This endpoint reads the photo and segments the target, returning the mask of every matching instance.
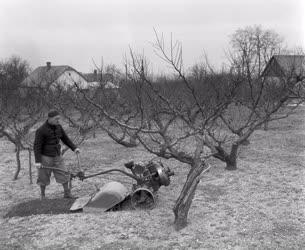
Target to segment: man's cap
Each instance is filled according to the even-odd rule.
[[[60,115],[58,111],[54,109],[52,111],[51,109],[48,113],[48,118],[50,118]]]

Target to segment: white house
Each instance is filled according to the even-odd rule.
[[[47,62],[45,66],[41,66],[37,68],[23,81],[22,85],[30,87],[54,87],[58,85],[65,88],[74,87],[76,83],[80,88],[85,89],[89,87],[89,84],[85,78],[82,74],[71,67],[66,65],[56,66],[51,66],[51,62]]]

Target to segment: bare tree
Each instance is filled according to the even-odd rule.
[[[277,113],[289,99],[298,95],[290,85],[284,84],[279,87],[271,85],[267,85],[262,81],[252,82],[250,86],[244,84],[247,79],[241,72],[215,72],[208,64],[204,67],[206,71],[204,77],[188,77],[183,65],[181,44],[171,40],[167,49],[163,36],[156,33],[155,53],[173,69],[173,76],[164,82],[157,82],[149,70],[149,64],[144,56],[136,54],[130,49],[130,61],[126,65],[126,79],[124,84],[119,90],[119,98],[112,102],[104,102],[100,99],[96,99],[80,88],[77,88],[87,103],[88,112],[99,127],[109,132],[115,141],[125,146],[127,137],[133,135],[135,140],[150,153],[165,159],[174,159],[187,165],[189,169],[185,182],[173,209],[176,229],[180,229],[186,226],[188,213],[198,184],[201,178],[201,174],[209,168],[207,161],[210,157],[215,157],[227,163],[227,169],[235,169],[239,148],[265,120],[280,119],[289,114],[287,111],[284,116],[276,117]],[[236,114],[235,105],[245,116],[234,117]],[[234,122],[238,127],[233,127]],[[273,95],[269,95],[272,90]]]
[[[294,77],[295,67],[291,67],[282,77],[274,79],[261,77],[261,73],[272,55],[280,50],[282,41],[279,36],[273,31],[265,31],[260,27],[249,27],[245,29],[239,29],[233,34],[231,42],[233,49],[230,55],[232,65],[230,81],[240,81],[240,83],[233,100],[215,121],[213,131],[209,131],[208,142],[211,149],[215,151],[215,157],[226,163],[226,169],[234,171],[237,167],[237,157],[240,146],[249,143],[249,139],[255,130],[267,125],[271,121],[285,118],[294,111],[303,100],[304,94],[301,85],[305,85],[303,81]],[[286,106],[292,100],[296,100],[297,104],[293,107]]]
[[[31,152],[31,147],[29,137],[33,128],[41,118],[41,107],[39,101],[33,92],[25,89],[21,88],[21,82],[28,76],[29,67],[27,62],[18,57],[12,57],[0,64],[1,77],[0,110],[0,137],[3,137],[15,145],[16,160],[17,166],[14,176],[14,180],[17,180],[21,167],[20,152],[25,149]]]
[[[130,49],[131,59],[127,68],[128,81],[120,90],[120,98],[111,106],[104,105],[89,97],[87,93],[79,89],[88,103],[87,107],[94,107],[97,112],[91,113],[99,126],[119,138],[126,138],[125,135],[133,135],[140,144],[149,152],[159,157],[167,159],[174,159],[189,166],[189,171],[182,189],[173,209],[175,216],[175,229],[181,229],[187,225],[187,217],[197,186],[201,179],[200,175],[210,167],[205,160],[214,154],[205,142],[208,128],[213,125],[214,120],[230,102],[236,86],[221,86],[227,89],[220,92],[213,88],[201,89],[186,78],[183,71],[182,52],[181,44],[171,41],[169,51],[166,50],[164,40],[156,34],[157,40],[155,46],[156,51],[163,60],[170,64],[176,74],[170,85],[163,85],[154,81],[149,71],[148,64],[144,57],[136,54]],[[206,90],[212,98],[201,98]],[[122,145],[126,146],[126,140],[114,140]],[[106,119],[99,121],[99,116]]]
[[[260,26],[249,26],[242,29],[237,29],[231,36],[230,43],[232,47],[228,52],[228,56],[231,63],[231,66],[234,71],[238,71],[242,74],[248,78],[248,80],[259,77],[270,59],[274,54],[278,54],[282,51],[284,51],[283,42],[283,38],[273,30],[265,30]]]
[[[233,170],[237,169],[237,165],[238,153],[241,146],[249,143],[249,139],[255,130],[260,129],[265,123],[286,118],[294,111],[303,100],[304,93],[290,86],[287,79],[282,81],[283,86],[272,86],[264,80],[257,81],[255,87],[251,86],[252,90],[248,92],[244,90],[244,94],[240,96],[236,95],[234,100],[221,114],[217,119],[214,124],[213,130],[210,130],[207,142],[215,152],[214,157],[215,157],[226,163],[226,170]],[[286,105],[293,99],[297,100],[296,106],[290,106]]]
[[[31,134],[36,125],[40,122],[43,116],[39,107],[33,108],[32,103],[30,106],[26,105],[24,100],[15,100],[15,105],[11,106],[13,109],[2,111],[0,115],[1,116],[0,123],[0,137],[3,137],[15,145],[15,150],[17,167],[13,179],[17,180],[21,167],[20,152],[23,150],[28,150],[29,153],[31,158],[31,151],[33,150],[33,146],[31,142],[32,139]],[[29,160],[29,165],[31,169],[31,163]]]

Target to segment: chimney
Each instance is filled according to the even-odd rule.
[[[51,68],[51,62],[46,62],[47,68],[47,70],[50,70]]]

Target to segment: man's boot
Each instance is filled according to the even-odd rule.
[[[72,199],[76,197],[73,197],[69,188],[68,183],[69,182],[67,182],[63,184],[64,192],[64,198],[67,198]]]
[[[45,196],[45,192],[46,186],[44,185],[40,185],[40,189],[41,193],[40,197],[41,199],[42,200],[46,198]]]

